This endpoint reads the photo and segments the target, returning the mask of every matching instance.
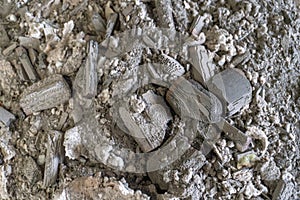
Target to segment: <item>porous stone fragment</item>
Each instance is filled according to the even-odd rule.
[[[62,75],[53,75],[46,78],[34,84],[26,89],[23,93],[20,100],[20,105],[23,109],[26,114],[28,115],[32,113],[44,110],[55,107],[68,101],[71,96],[71,92],[69,86],[65,80]]]
[[[187,27],[188,21],[189,21],[187,15],[186,9],[185,9],[183,4],[183,0],[180,0],[176,1],[172,1],[173,11],[174,19],[177,23],[177,27],[179,31],[185,31]]]
[[[199,151],[195,149],[191,148],[181,157],[164,169],[148,173],[149,176],[152,182],[158,185],[160,189],[166,190],[171,194],[181,199],[195,197],[200,194],[197,188],[196,173],[201,169],[204,164],[206,159],[204,155]],[[150,159],[148,166],[154,165],[150,162],[156,162]],[[180,148],[179,146],[176,148]],[[156,158],[157,160],[160,158]]]
[[[276,163],[272,160],[270,160],[262,165],[260,169],[260,173],[261,173],[262,180],[269,181],[275,181],[279,179],[281,175],[280,169],[276,166]]]

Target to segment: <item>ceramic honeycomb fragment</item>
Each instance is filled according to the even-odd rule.
[[[211,78],[208,84],[209,90],[213,93],[221,100],[223,105],[225,109],[226,115],[233,115],[238,112],[244,107],[248,105],[251,101],[252,97],[252,87],[250,83],[242,71],[237,69],[227,69]]]
[[[53,75],[42,80],[28,87],[22,94],[20,101],[20,105],[24,111],[27,115],[40,111],[55,107],[68,101],[71,96],[71,92],[69,86],[65,80],[62,75]]]
[[[46,188],[53,184],[56,180],[58,175],[59,165],[62,161],[63,152],[62,151],[62,145],[63,133],[58,131],[54,131],[52,130],[48,132],[48,134],[47,149],[45,161],[45,168],[44,173],[43,186]]]
[[[167,75],[171,77],[171,79],[173,79],[183,75],[185,73],[185,69],[184,68],[178,61],[171,57],[167,55],[163,54],[162,53],[159,57],[159,62],[160,62],[162,66],[158,66],[162,68],[162,73]]]

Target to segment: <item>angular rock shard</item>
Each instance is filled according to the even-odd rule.
[[[71,92],[69,86],[65,80],[61,75],[53,75],[42,80],[34,84],[26,89],[23,93],[20,100],[20,105],[24,111],[27,115],[40,111],[55,107],[59,105],[64,103],[69,100],[71,96]]]
[[[57,131],[50,131],[48,136],[47,147],[46,160],[45,164],[44,177],[43,186],[46,187],[50,186],[52,184],[56,181],[58,173],[58,168],[59,164],[62,160],[62,141],[63,135],[61,132]]]
[[[242,108],[251,102],[252,96],[252,87],[249,81],[241,70],[237,69],[227,69],[216,75],[209,81],[208,86],[209,90],[217,96],[221,101],[225,110],[225,115],[231,116],[236,113]]]
[[[91,16],[91,22],[96,32],[96,33],[100,35],[105,34],[106,29],[106,25],[105,21],[102,17],[101,15],[96,12]]]
[[[203,22],[205,18],[199,15],[195,17],[190,28],[190,31],[193,36],[197,38],[198,38],[199,34],[200,34],[202,29],[204,25],[204,22]]]
[[[247,50],[244,54],[237,56],[232,60],[231,65],[234,66],[238,66],[239,64],[243,64],[250,60],[251,55],[250,51]]]
[[[4,56],[7,56],[13,52],[16,47],[17,49],[18,44],[15,42],[12,43],[12,44],[5,49],[4,49],[2,53],[3,53]]]
[[[218,122],[221,120],[222,108],[221,102],[212,94],[205,90],[201,85],[194,82],[193,83],[181,77],[172,85],[167,93],[166,98],[169,103],[175,112],[181,117],[185,117],[195,119],[201,121],[214,122]]]
[[[188,48],[189,56],[189,61],[191,62],[192,66],[191,70],[193,78],[200,83],[205,86],[208,80],[213,76],[214,76],[215,70],[215,66],[212,61],[212,60],[209,56],[208,52],[203,45],[196,45],[196,46],[192,46]]]
[[[86,65],[84,69],[84,75],[85,81],[83,89],[83,93],[85,97],[90,98],[95,97],[97,93],[97,83],[98,83],[96,67],[98,62],[98,51],[99,53],[98,47],[98,43],[94,41],[90,41],[88,47],[88,56],[86,61]]]
[[[109,18],[107,22],[106,29],[106,33],[105,38],[109,38],[112,34],[115,26],[117,22],[118,16],[118,14],[116,13],[112,13]]]
[[[2,107],[0,107],[0,121],[4,123],[5,126],[9,126],[11,122],[15,120],[15,116],[11,113]]]
[[[25,49],[22,47],[18,47],[16,50],[16,52],[19,57],[20,62],[21,62],[23,67],[25,71],[28,76],[29,79],[33,82],[37,81],[39,78],[39,77],[36,71],[32,65],[30,60]]]

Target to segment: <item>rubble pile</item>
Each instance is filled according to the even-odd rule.
[[[281,200],[300,199],[300,95],[300,5],[298,0],[230,0],[226,1],[208,0],[117,0],[67,0],[27,1],[5,0],[0,3],[0,199],[54,199],[58,200],[77,199],[239,199],[264,199]]]

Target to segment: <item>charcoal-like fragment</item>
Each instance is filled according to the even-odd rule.
[[[61,75],[53,75],[42,80],[34,84],[26,89],[23,93],[20,100],[20,105],[23,109],[26,114],[28,115],[32,113],[52,108],[59,105],[64,103],[69,100],[71,96],[71,92],[69,86],[65,80]]]

